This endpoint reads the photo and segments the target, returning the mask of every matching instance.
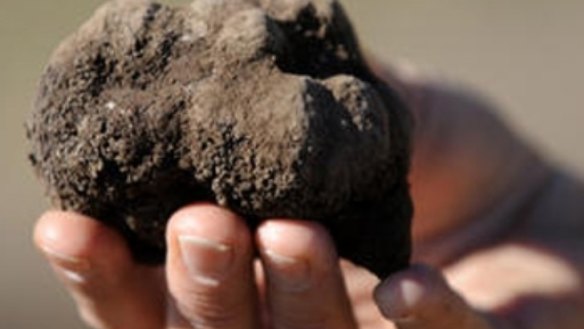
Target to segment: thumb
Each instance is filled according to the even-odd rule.
[[[380,310],[385,317],[390,320],[400,329],[444,329],[448,328],[467,329],[491,329],[508,328],[503,327],[472,309],[459,295],[450,288],[440,272],[429,267],[421,265],[414,265],[408,269],[393,275],[380,284],[376,289],[374,294],[375,300]]]

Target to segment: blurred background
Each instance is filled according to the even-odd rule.
[[[584,2],[563,0],[550,1],[514,0],[471,1],[467,0],[341,0],[352,18],[364,46],[386,61],[407,61],[433,74],[464,83],[484,93],[496,103],[512,126],[555,161],[582,176],[584,172],[584,109],[584,65],[580,62],[584,57],[583,20]],[[71,303],[31,244],[31,229],[36,217],[48,206],[43,197],[43,191],[35,179],[26,158],[28,146],[24,136],[23,124],[30,112],[37,80],[51,52],[64,37],[76,29],[102,1],[92,0],[64,0],[34,1],[0,0],[0,323],[3,328],[25,328],[62,329],[83,328]]]

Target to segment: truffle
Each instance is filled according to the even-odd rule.
[[[410,222],[413,211],[408,186],[410,116],[399,96],[370,72],[358,47],[351,25],[339,4],[332,0],[196,0],[190,5],[174,7],[143,0],[115,0],[102,6],[93,17],[56,49],[40,81],[33,117],[27,126],[32,148],[30,159],[55,206],[87,214],[117,229],[126,239],[137,261],[156,264],[163,261],[165,252],[164,226],[170,215],[183,205],[197,201],[215,202],[243,216],[252,229],[265,218],[296,218],[318,221],[330,231],[340,255],[382,277],[408,265],[410,254]]]

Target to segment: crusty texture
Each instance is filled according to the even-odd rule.
[[[107,2],[81,29],[62,43],[52,57],[41,80],[33,118],[28,130],[33,149],[30,157],[55,206],[84,213],[115,227],[124,235],[139,261],[158,263],[164,259],[164,228],[170,213],[193,201],[213,201],[242,215],[252,228],[265,218],[299,218],[321,222],[330,230],[341,255],[383,277],[408,264],[410,252],[410,221],[412,210],[407,181],[410,121],[406,110],[396,94],[373,76],[364,63],[349,22],[336,1],[268,0],[197,0],[189,6],[172,7],[141,0]]]

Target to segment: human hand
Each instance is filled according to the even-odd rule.
[[[186,208],[173,217],[169,226],[169,257],[165,268],[149,268],[133,263],[120,237],[94,220],[73,213],[49,212],[37,224],[36,240],[71,292],[86,322],[96,328],[190,328],[192,322],[203,328],[394,328],[458,328],[462,329],[537,328],[556,328],[558,317],[570,322],[561,328],[577,328],[582,319],[566,311],[582,304],[576,299],[534,313],[533,308],[560,297],[581,294],[581,274],[575,267],[577,257],[544,254],[533,248],[518,245],[517,240],[527,238],[540,247],[558,243],[546,235],[532,232],[542,232],[549,214],[541,210],[526,216],[516,211],[529,212],[525,205],[553,188],[547,184],[549,169],[499,122],[483,104],[439,88],[433,89],[424,83],[400,81],[418,119],[412,177],[412,189],[417,210],[414,226],[415,260],[430,263],[446,273],[447,279],[436,270],[422,266],[414,266],[389,278],[376,289],[377,306],[393,324],[381,316],[370,294],[378,281],[351,266],[343,266],[341,276],[334,250],[325,231],[314,224],[292,221],[269,221],[272,227],[280,227],[286,239],[267,239],[260,228],[255,239],[267,271],[266,280],[253,274],[253,238],[235,215],[218,208],[200,205]],[[182,233],[199,233],[210,240],[233,243],[231,249],[220,246],[218,250],[233,251],[235,256],[231,276],[226,276],[213,288],[213,280],[193,279],[182,260],[178,236]],[[299,292],[279,288],[284,283],[280,275],[288,273],[296,278],[302,271],[291,269],[285,256],[271,262],[268,255],[275,251],[306,260],[314,271],[313,284]],[[522,309],[508,306],[524,296],[535,296],[544,303]],[[213,247],[204,255],[193,259],[203,266],[208,266]],[[524,221],[522,230],[509,235],[519,220]],[[557,319],[550,324],[537,318]],[[575,239],[576,251],[582,241]],[[553,211],[555,204],[548,204],[547,209]],[[584,213],[576,211],[570,217]],[[576,190],[569,193],[574,199]],[[344,275],[348,292],[343,283]]]
[[[255,241],[266,275],[254,275],[254,240],[243,220],[226,210],[207,204],[187,206],[175,214],[169,222],[167,236],[168,249],[167,262],[163,268],[151,268],[134,263],[124,243],[118,234],[94,220],[74,213],[48,212],[38,222],[35,233],[35,241],[44,252],[76,302],[83,319],[93,328],[133,328],[137,329],[162,328],[340,328],[356,328],[334,248],[325,230],[316,224],[304,221],[278,220],[267,221],[257,231]]]
[[[347,294],[332,244],[326,232],[316,224],[296,221],[269,221],[259,229],[256,239],[267,276],[253,276],[252,239],[242,220],[226,210],[208,205],[196,205],[184,208],[173,217],[169,225],[169,257],[165,268],[150,268],[133,262],[124,243],[118,234],[94,220],[74,213],[48,212],[40,220],[36,228],[35,240],[75,300],[85,322],[94,328],[157,328],[315,328],[380,329],[384,328],[417,329],[457,328],[462,329],[557,328],[553,326],[513,326],[512,321],[535,321],[532,310],[504,314],[504,303],[528,289],[530,294],[570,292],[577,280],[572,270],[556,259],[510,246],[471,257],[446,270],[450,278],[460,277],[461,292],[478,300],[491,300],[491,314],[477,312],[451,288],[439,272],[428,267],[416,265],[390,277],[375,290],[375,300],[385,319],[379,313],[370,294],[376,281],[364,271],[346,264],[342,268],[350,289]],[[565,309],[547,307],[546,311],[556,316],[565,316]],[[578,328],[581,319],[566,317],[574,325],[561,328]],[[186,250],[198,253],[189,257]]]
[[[255,238],[263,266],[265,275],[254,276],[254,248],[250,233],[242,220],[228,211],[211,205],[192,205],[177,212],[170,221],[168,228],[168,258],[164,268],[150,268],[133,262],[123,241],[118,234],[94,220],[74,213],[48,212],[40,219],[35,232],[35,240],[75,300],[85,322],[95,328],[134,328],[138,329],[185,328],[333,328],[337,329],[380,328],[376,323],[363,321],[358,328],[350,303],[357,304],[358,300],[351,301],[345,287],[333,245],[325,230],[316,224],[302,221],[280,220],[268,221],[259,228]],[[393,276],[376,290],[376,298],[383,313],[402,328],[442,328],[448,325],[463,329],[487,328],[486,323],[449,289],[439,273],[426,267],[415,266]],[[372,312],[361,306],[363,313]]]

